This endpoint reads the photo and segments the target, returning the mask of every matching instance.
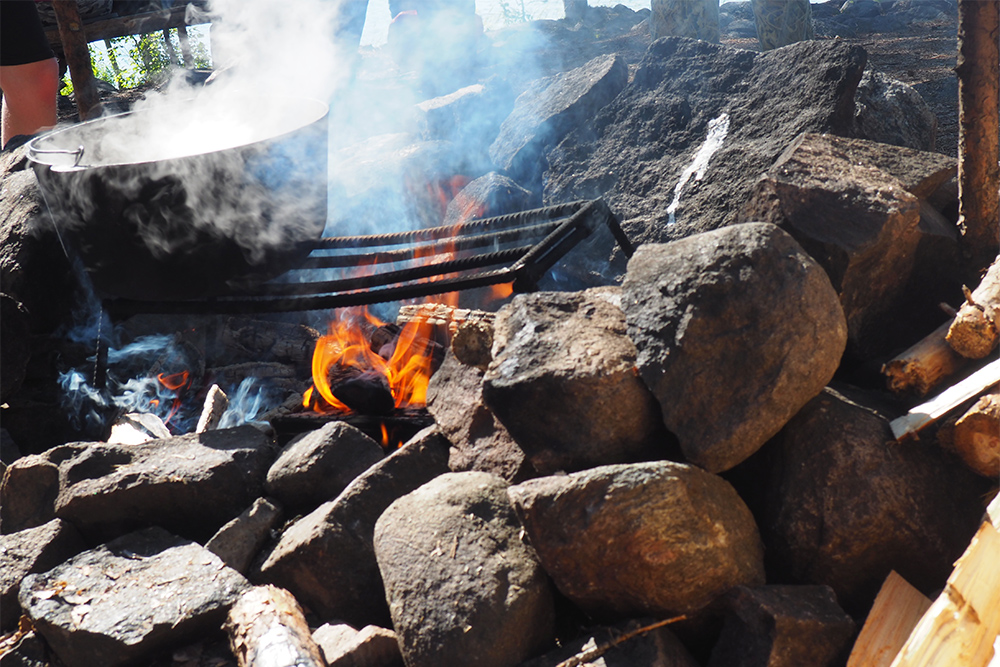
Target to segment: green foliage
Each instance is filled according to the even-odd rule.
[[[183,58],[177,29],[173,29],[168,32],[169,44],[162,32],[118,37],[104,41],[104,50],[92,42],[89,46],[95,76],[111,83],[120,89],[134,88],[153,82],[171,70],[171,50],[178,62]],[[206,41],[189,31],[189,45],[195,68],[206,68],[211,66],[211,59]],[[65,95],[72,93],[72,82],[60,92]]]
[[[527,11],[525,0],[500,0],[500,8],[503,15],[503,20],[506,25],[513,25],[519,23],[532,21],[532,17]]]

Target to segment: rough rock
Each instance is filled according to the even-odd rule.
[[[636,374],[636,347],[626,334],[624,313],[605,300],[584,293],[542,292],[517,296],[498,312],[494,333],[493,358],[484,377],[483,400],[525,452],[535,470],[547,475],[558,470],[577,470],[596,465],[625,462],[661,457],[665,451],[661,420],[654,397]]]
[[[359,475],[385,457],[380,444],[359,429],[342,421],[332,421],[294,440],[285,447],[267,473],[265,488],[267,492],[286,506],[293,514],[300,511],[310,511],[320,504],[336,497]]]
[[[764,584],[763,548],[753,516],[731,486],[721,478],[690,465],[664,461],[599,467],[571,474],[538,478],[510,487],[508,493],[546,572],[564,595],[593,616],[617,619],[640,615],[667,617],[698,612],[733,586]]]
[[[1,507],[4,532],[35,526],[57,517],[72,522],[88,540],[108,539],[143,526],[157,525],[192,539],[207,539],[226,522],[236,517],[261,494],[265,472],[274,456],[269,438],[252,426],[239,427],[152,441],[136,445],[113,445],[105,443],[71,443],[51,449],[41,455],[24,457],[9,468],[2,484],[3,497],[19,499]]]
[[[517,212],[531,208],[533,204],[538,204],[533,194],[508,177],[496,172],[489,172],[466,185],[448,204],[443,225],[454,225],[474,219],[492,217]]]
[[[265,556],[257,574],[253,578],[273,583],[287,589],[321,618],[342,620],[357,625],[373,624],[386,625],[389,619],[381,578],[374,554],[372,536],[377,518],[394,500],[447,471],[448,442],[432,427],[428,427],[400,448],[358,477],[338,496],[292,524],[283,532],[278,542]]]
[[[499,134],[490,149],[490,157],[498,168],[523,185],[533,184],[541,175],[542,158],[546,149],[556,144],[579,123],[594,115],[618,95],[628,82],[628,70],[625,61],[616,55],[598,57],[583,66],[538,82],[518,97],[513,110],[501,126]]]
[[[345,624],[334,625],[326,624],[313,631],[313,638],[322,650],[327,667],[403,667],[403,662],[395,632],[377,626],[367,625],[359,631]]]
[[[484,402],[482,397],[484,370],[459,362],[457,357],[449,349],[442,364],[430,379],[427,394],[427,407],[442,433],[452,445],[449,456],[449,469],[454,472],[477,471],[493,473],[511,482],[522,481],[537,474],[512,436]]]
[[[523,663],[520,667],[559,667],[575,657],[601,651],[598,657],[586,660],[583,664],[598,667],[615,667],[619,665],[633,667],[699,667],[697,662],[669,628],[661,627],[635,636],[624,641],[620,639],[656,622],[651,619],[629,621],[611,627],[594,629],[583,633],[581,637],[569,642],[563,642],[561,647],[542,656]]]
[[[253,559],[271,536],[271,532],[283,518],[284,513],[281,505],[268,498],[258,498],[247,510],[220,528],[205,545],[206,549],[217,555],[226,565],[242,574],[246,573]]]
[[[60,519],[54,519],[46,524],[14,533],[0,536],[0,630],[8,631],[16,626],[20,613],[17,597],[21,582],[27,574],[47,571],[85,549],[85,544],[78,531],[71,525]]]
[[[867,60],[863,49],[835,41],[802,42],[761,54],[678,37],[665,37],[652,43],[628,86],[590,122],[577,129],[548,154],[544,203],[603,197],[620,219],[633,244],[664,242],[733,223],[758,175],[770,167],[795,136],[807,131],[850,135],[853,130],[854,93]],[[711,124],[713,141],[707,141]]]
[[[833,377],[845,348],[847,332],[842,308],[825,272],[788,234],[771,224],[747,222],[668,243],[641,246],[630,261],[623,287],[623,304],[630,336],[639,350],[637,365],[643,379],[658,399],[666,427],[678,437],[687,460],[714,472],[726,470],[746,459],[774,434]]]
[[[885,578],[893,569],[928,596],[940,589],[980,523],[982,512],[980,494],[986,492],[984,482],[940,450],[933,441],[898,444],[892,436],[887,417],[828,388],[800,411],[775,439],[767,503],[761,525],[767,547],[769,572],[774,572],[776,582],[824,584],[833,588],[842,607],[854,616],[865,614]]]
[[[249,584],[240,574],[227,567],[213,554],[197,544],[178,538],[157,527],[129,534],[81,554],[45,573],[28,575],[21,586],[19,599],[35,628],[67,667],[115,666],[145,661],[158,651],[178,644],[201,632],[219,629],[229,607]]]
[[[827,586],[790,586],[772,585],[758,588],[739,586],[725,596],[724,603],[727,611],[721,635],[712,651],[708,667],[795,667],[806,665],[813,667],[831,667],[842,664],[854,636],[855,623],[840,607],[832,590]]]
[[[848,326],[849,351],[860,359],[870,358],[891,348],[894,342],[887,338],[886,317],[899,301],[913,272],[920,238],[920,202],[901,183],[880,169],[849,155],[833,142],[817,135],[805,135],[798,138],[758,182],[742,216],[748,220],[769,222],[781,226],[824,268],[840,298]]]
[[[937,143],[937,118],[924,100],[914,88],[882,73],[866,70],[859,84],[856,96],[855,122],[857,135],[873,141],[925,151],[934,151]]]
[[[421,138],[427,140],[443,140],[455,143],[471,154],[486,155],[490,145],[499,133],[501,124],[513,109],[515,96],[509,84],[501,77],[492,77],[482,83],[467,86],[447,95],[424,101],[416,105],[419,114],[418,123]]]
[[[483,667],[513,665],[537,653],[553,639],[554,612],[552,590],[532,548],[522,541],[521,528],[507,497],[507,484],[499,477],[478,471],[445,474],[390,504],[376,524],[374,538],[375,551],[404,661],[410,667],[468,664],[471,655]]]

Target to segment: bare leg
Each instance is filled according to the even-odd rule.
[[[0,114],[2,129],[0,133],[0,146],[5,146],[11,138],[20,135],[32,135],[42,129],[54,126],[57,122],[56,105],[59,86],[58,64],[55,58],[20,65],[0,66],[0,88],[3,92],[2,114]]]

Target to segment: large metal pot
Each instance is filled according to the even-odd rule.
[[[160,121],[153,111],[140,111],[94,120],[45,134],[29,142],[28,156],[66,252],[79,258],[100,294],[142,300],[171,300],[201,298],[240,292],[295,267],[309,254],[312,242],[322,235],[327,215],[327,104],[311,99],[285,100],[281,106],[292,113],[266,130],[244,133],[242,142],[227,145],[208,120],[201,121],[207,142],[199,139],[198,121],[179,123],[176,141],[155,147],[141,132],[133,137],[129,133]],[[183,134],[190,131],[204,151],[182,148]],[[259,110],[238,108],[230,111],[251,121]],[[184,106],[174,107],[169,115],[175,120],[184,118]]]

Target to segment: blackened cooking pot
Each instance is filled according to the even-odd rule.
[[[310,253],[311,243],[322,235],[327,215],[327,104],[311,99],[283,100],[279,112],[267,113],[245,100],[233,100],[225,110],[199,110],[195,104],[132,112],[85,122],[32,139],[27,152],[66,253],[79,258],[100,294],[142,300],[182,300],[239,293],[297,266]]]

